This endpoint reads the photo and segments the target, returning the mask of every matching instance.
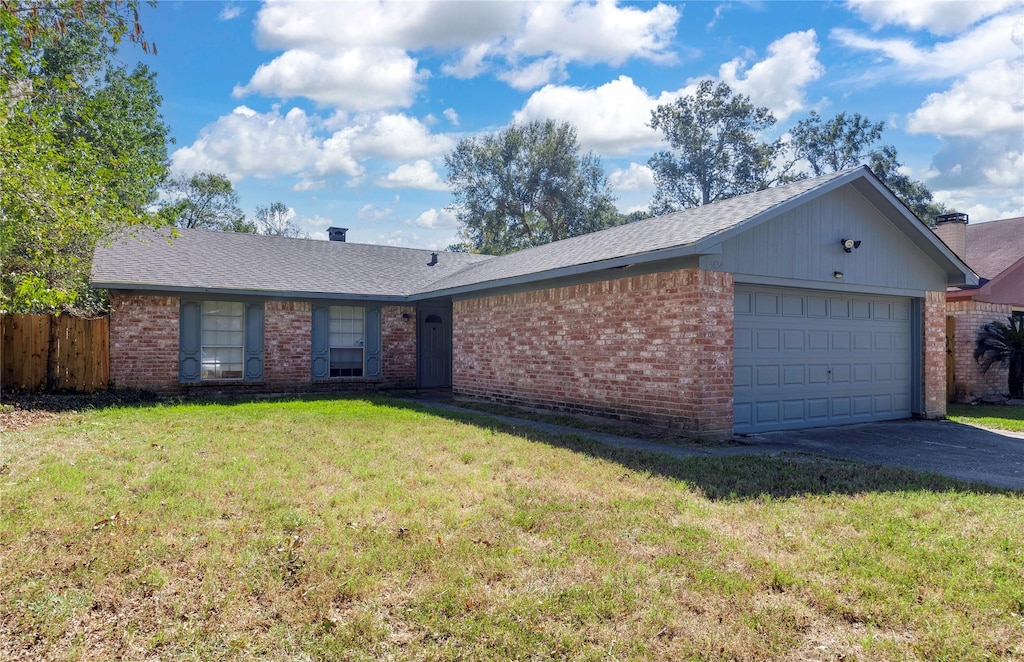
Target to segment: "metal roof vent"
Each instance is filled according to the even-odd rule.
[[[426,265],[429,266],[434,266],[434,265],[438,264],[438,253],[436,252],[432,252],[431,255],[431,261]]]
[[[349,228],[333,227],[333,226],[327,229],[329,241],[333,241],[346,242],[346,234]]]

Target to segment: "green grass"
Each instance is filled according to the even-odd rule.
[[[972,405],[950,404],[947,408],[947,417],[954,422],[979,426],[988,428],[1020,432],[1024,432],[1024,407],[1020,406],[1000,405]]]
[[[676,460],[610,449],[578,439],[512,431],[484,416],[441,414],[399,401],[351,398],[154,406],[71,413],[52,423],[3,435],[0,448],[0,658],[65,659],[750,659],[1003,659],[1024,654],[1024,496],[910,472],[807,457]]]

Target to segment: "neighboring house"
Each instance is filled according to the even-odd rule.
[[[1004,321],[1012,315],[1024,315],[1024,217],[1013,218],[970,225],[965,214],[952,214],[940,218],[935,229],[936,234],[978,274],[979,285],[950,288],[947,292],[947,340],[949,347],[947,370],[947,396],[950,401],[969,402],[982,398],[1005,395],[1008,390],[1006,366],[994,365],[984,374],[973,357],[977,335],[983,324],[994,320]]]
[[[223,233],[184,230],[171,242],[160,232],[97,249],[92,284],[111,290],[111,375],[116,385],[173,393],[231,389],[272,391],[392,387],[451,387],[455,396],[667,424],[710,438],[760,431],[945,414],[945,289],[978,278],[866,168],[857,168],[497,257]]]

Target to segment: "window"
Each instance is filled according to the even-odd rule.
[[[196,383],[204,381],[263,381],[264,328],[264,309],[262,303],[234,301],[185,301],[181,302],[179,346],[179,378],[182,383]]]
[[[204,301],[201,305],[202,320],[201,325],[201,356],[202,366],[201,379],[243,379],[244,321],[244,305],[240,302],[226,302]]]
[[[337,305],[320,305],[314,304],[312,308],[311,361],[311,376],[313,380],[326,380],[334,378],[349,379],[377,380],[382,378],[381,333],[381,306],[372,304],[363,306]]]
[[[329,377],[362,377],[364,373],[365,308],[345,306],[330,306],[329,311]]]

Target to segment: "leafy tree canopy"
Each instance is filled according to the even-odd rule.
[[[776,120],[767,107],[755,107],[747,96],[733,93],[729,85],[705,80],[700,83],[695,93],[658,107],[652,112],[651,127],[662,132],[671,149],[655,153],[648,162],[654,174],[656,191],[651,204],[651,213],[658,214],[694,207],[765,188],[784,178],[786,169],[777,170],[774,163],[783,150],[782,141],[762,142],[757,135],[774,125]]]
[[[795,157],[808,163],[814,177],[861,165],[867,164],[878,178],[916,215],[928,224],[933,224],[936,216],[949,210],[934,200],[932,194],[922,182],[914,180],[901,172],[902,165],[894,146],[880,143],[885,126],[883,122],[873,122],[857,113],[850,115],[843,112],[828,120],[824,120],[813,110],[806,119],[800,121],[791,132],[791,146]]]
[[[127,38],[150,50],[139,25],[134,3],[52,1],[35,3],[0,0],[0,182],[0,312],[24,312],[98,305],[86,282],[94,243],[129,225],[157,222],[145,211],[165,173],[168,130],[159,113],[160,100],[153,73],[141,64],[129,70],[115,61],[117,45]]]
[[[452,249],[500,255],[605,228],[620,222],[600,160],[591,153],[581,154],[575,128],[571,123],[548,121],[512,125],[495,134],[462,140],[446,158],[448,177],[456,202],[452,207],[461,225],[460,235],[463,242]]]
[[[232,232],[257,233],[256,224],[247,220],[243,211],[239,206],[239,196],[229,179],[221,174],[203,171],[189,175],[185,174],[169,179],[163,187],[165,199],[157,215],[166,222],[181,228],[194,229],[207,229]]]
[[[293,220],[295,212],[282,202],[278,201],[266,206],[257,206],[255,214],[255,223],[259,234],[270,236],[301,238],[309,237]]]

